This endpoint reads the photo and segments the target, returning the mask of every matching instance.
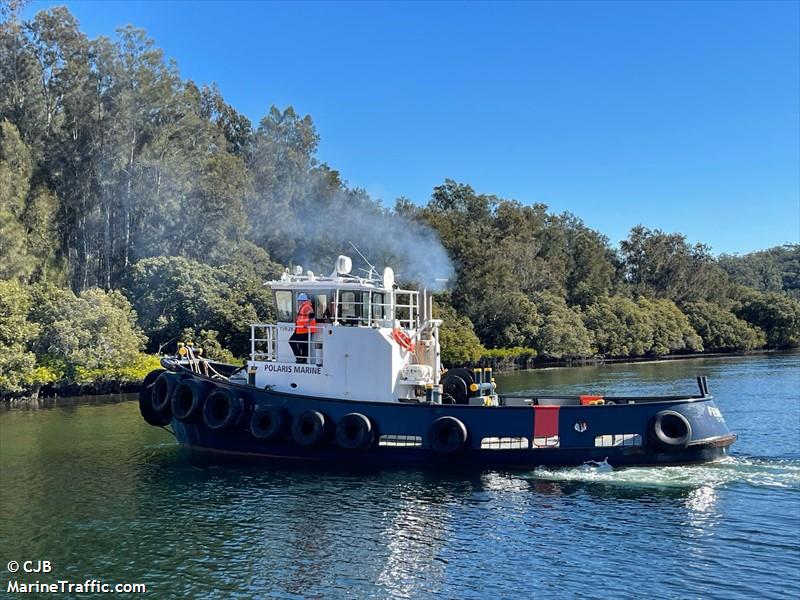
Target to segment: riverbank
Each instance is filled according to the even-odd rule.
[[[297,596],[409,598],[424,600],[518,596],[520,589],[549,590],[551,597],[628,598],[625,583],[635,579],[644,594],[669,598],[714,597],[738,600],[797,597],[800,587],[795,576],[800,560],[796,539],[800,478],[800,442],[797,435],[800,356],[712,360],[702,366],[730,429],[740,434],[731,458],[706,466],[618,469],[540,469],[528,472],[489,471],[459,472],[443,469],[354,470],[276,465],[190,451],[178,445],[166,431],[145,425],[134,402],[98,397],[42,402],[41,410],[0,410],[0,527],[4,557],[46,556],[56,567],[59,578],[83,581],[88,573],[112,582],[145,582],[152,597],[222,597]],[[664,393],[690,385],[699,370],[687,360],[659,364],[617,365],[595,370],[537,370],[498,377],[502,389],[543,391],[618,390],[621,394]],[[538,540],[555,540],[570,552],[530,552],[532,531]],[[564,594],[564,569],[577,573],[593,564],[592,576],[572,578]],[[624,582],[618,569],[621,547],[649,549],[626,554]],[[715,557],[723,547],[726,562],[703,558],[687,569],[686,557]],[[487,565],[476,578],[475,561],[463,560],[472,551]],[[592,544],[586,544],[587,523],[591,523]],[[748,569],[727,569],[734,560]],[[187,536],[187,521],[196,525]]]
[[[601,357],[549,360],[538,357],[530,360],[520,361],[505,359],[484,359],[468,366],[472,367],[490,367],[497,373],[506,373],[529,370],[556,369],[585,366],[597,366],[619,364],[654,363],[695,359],[709,359],[796,353],[797,349],[764,349],[759,350],[724,353],[698,353],[660,356],[654,357],[605,358]],[[140,380],[134,381],[127,379],[106,379],[86,384],[69,382],[58,385],[47,385],[28,393],[12,397],[3,397],[0,401],[11,402],[22,402],[35,399],[80,396],[95,396],[112,394],[135,393],[140,390]],[[157,368],[155,362],[159,357],[152,356],[153,368]],[[141,379],[147,374],[143,373]]]
[[[597,357],[550,359],[539,357],[518,357],[483,358],[479,361],[468,365],[473,368],[482,367],[490,367],[497,372],[509,372],[523,370],[532,370],[550,368],[565,368],[583,366],[600,366],[606,364],[628,364],[686,360],[702,358],[723,358],[743,356],[754,356],[774,354],[790,354],[798,351],[797,347],[789,349],[766,349],[731,352],[699,353],[691,353],[656,356],[626,357],[611,358]]]

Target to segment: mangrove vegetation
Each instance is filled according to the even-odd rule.
[[[248,354],[248,323],[271,319],[270,294],[262,283],[296,264],[327,273],[338,253],[352,254],[351,241],[376,264],[393,264],[406,285],[430,286],[444,277],[434,310],[446,321],[441,334],[447,364],[482,361],[506,363],[593,357],[656,357],[671,354],[786,348],[800,346],[800,245],[788,245],[743,256],[714,256],[706,245],[689,243],[683,235],[637,225],[618,247],[570,213],[554,214],[546,206],[480,193],[465,183],[444,179],[428,199],[399,198],[389,205],[348,184],[335,168],[317,159],[319,136],[311,116],[272,106],[256,124],[228,104],[217,87],[186,80],[143,31],[127,25],[111,37],[88,38],[67,8],[51,8],[22,21],[18,3],[3,2],[0,29],[0,395],[18,394],[45,385],[104,386],[139,379],[157,363],[156,353],[174,350],[175,342],[192,338],[210,357],[237,361]]]

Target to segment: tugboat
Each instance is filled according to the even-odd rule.
[[[282,461],[297,460],[333,463],[412,466],[441,465],[531,469],[537,466],[570,466],[607,461],[612,466],[672,465],[706,462],[721,458],[735,441],[709,391],[705,377],[698,377],[698,394],[654,397],[579,395],[504,395],[499,393],[490,368],[441,368],[439,334],[440,320],[433,318],[431,294],[398,287],[391,267],[362,277],[352,274],[352,260],[339,255],[333,272],[327,278],[299,268],[270,283],[277,317],[275,324],[251,324],[251,354],[244,367],[207,360],[191,343],[179,346],[178,355],[161,359],[162,368],[146,375],[138,400],[144,421],[159,428],[169,426],[180,443],[195,448],[249,454]]]

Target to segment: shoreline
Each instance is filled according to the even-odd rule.
[[[697,359],[710,359],[796,353],[800,348],[791,348],[787,349],[767,349],[731,352],[697,353],[667,355],[652,357],[645,356],[639,357],[606,358],[598,357],[547,360],[538,358],[528,360],[521,364],[512,360],[481,361],[470,363],[470,367],[492,367],[496,373],[508,373],[518,371],[553,369],[592,366],[602,366],[608,364],[620,364],[651,363]]]
[[[711,359],[797,353],[800,348],[790,349],[771,349],[731,352],[702,353],[667,355],[656,357],[600,358],[545,360],[531,360],[521,365],[513,362],[509,364],[495,365],[485,363],[509,361],[481,361],[473,366],[491,366],[497,374],[505,374],[522,371],[560,369],[611,364],[653,363],[697,359]],[[25,396],[2,398],[0,402],[7,404],[12,404],[37,400],[52,399],[82,396],[96,396],[137,393],[141,387],[139,383],[127,381],[106,381],[100,386],[71,384],[56,388],[47,387]]]

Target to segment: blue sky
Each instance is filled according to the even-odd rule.
[[[715,253],[742,253],[784,243],[800,243],[800,2],[473,3],[355,3],[163,2],[33,2],[26,14],[54,4],[67,4],[89,36],[111,35],[116,27],[129,23],[145,29],[186,77],[201,83],[216,82],[227,100],[256,123],[272,104],[311,114],[322,137],[318,157],[338,170],[351,185],[363,187],[390,206],[399,195],[425,204],[433,187],[448,178],[471,184],[477,191],[572,212],[617,243],[635,223],[686,234],[690,241],[709,243]]]

